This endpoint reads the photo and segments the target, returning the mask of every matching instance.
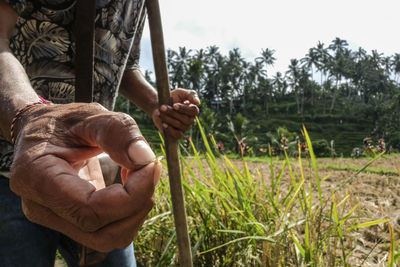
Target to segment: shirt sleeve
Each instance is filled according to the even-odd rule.
[[[5,2],[11,6],[18,14],[18,15],[22,17],[26,14],[33,9],[33,4],[31,1],[27,0],[5,0]]]
[[[131,50],[129,54],[128,61],[126,67],[127,71],[129,69],[139,69],[140,49],[140,45],[144,27],[146,19],[146,16],[147,12],[143,12],[139,21],[138,27],[134,37],[134,39]]]

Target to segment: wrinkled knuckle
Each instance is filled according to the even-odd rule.
[[[100,110],[104,111],[107,110],[105,107],[100,104],[96,102],[93,102],[88,104],[91,109],[96,110]]]
[[[77,223],[77,225],[82,231],[87,232],[94,232],[100,228],[102,226],[99,218],[92,208],[86,205],[78,210]]]
[[[129,115],[125,113],[120,112],[116,112],[115,115],[116,121],[122,125],[124,127],[126,127],[137,126],[136,121]]]

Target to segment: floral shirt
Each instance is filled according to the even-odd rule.
[[[10,47],[16,57],[24,67],[33,87],[39,95],[55,103],[68,103],[73,101],[75,76],[74,71],[75,40],[74,31],[74,21],[76,0],[5,0],[19,15],[13,35],[10,41]],[[94,100],[112,111],[118,93],[118,89],[124,70],[138,68],[140,49],[140,42],[146,15],[144,0],[96,0],[95,40]],[[12,160],[12,153],[13,147],[0,136],[0,175],[8,171]]]

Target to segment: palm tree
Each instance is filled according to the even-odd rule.
[[[330,113],[332,113],[334,109],[335,104],[338,92],[339,92],[340,82],[342,78],[346,65],[345,67],[346,62],[345,57],[342,55],[341,55],[333,61],[333,65],[331,69],[331,72],[332,74],[335,78],[336,84],[333,91],[330,109]]]
[[[307,89],[310,89],[312,93],[313,89],[313,86],[310,86],[310,75],[308,71],[305,67],[301,67],[300,71],[299,82],[299,87],[301,91],[301,101],[300,112],[303,117],[304,113],[304,105],[305,97]]]
[[[374,64],[375,64],[378,69],[381,69],[382,68],[384,63],[383,60],[383,53],[379,53],[376,49],[372,50],[372,52],[371,59]]]
[[[225,63],[220,71],[221,79],[221,92],[222,96],[229,104],[229,111],[232,115],[234,100],[238,99],[243,86],[243,82],[245,79],[245,74],[244,70],[246,66],[245,65],[245,61],[240,52],[239,48],[235,48],[230,51],[228,56],[225,60]]]
[[[243,101],[244,113],[247,111],[246,106],[249,96],[251,96],[250,100],[254,102],[257,98],[259,81],[266,75],[266,71],[263,68],[263,63],[259,61],[255,60],[254,64],[249,64],[246,69],[246,75],[245,73],[246,81],[244,87],[243,97]]]
[[[273,55],[274,55],[275,51],[268,48],[264,49],[262,49],[261,56],[262,57],[257,57],[256,60],[259,61],[263,62],[266,66],[266,67],[270,66],[274,66],[273,65],[276,59]]]
[[[317,49],[313,48],[310,48],[308,54],[306,54],[306,56],[300,60],[303,64],[303,68],[304,66],[307,70],[311,70],[311,79],[315,78],[314,77],[314,73],[313,66],[317,66],[318,64],[318,53]],[[314,103],[314,91],[312,88],[311,93],[311,104],[313,107]]]
[[[322,87],[324,75],[326,74],[327,68],[327,58],[329,57],[329,53],[328,53],[326,48],[324,47],[324,43],[322,43],[319,41],[315,50],[316,52],[317,62],[316,67],[319,72],[320,70],[321,75],[321,79],[320,83]]]
[[[311,77],[313,80],[314,76],[314,72],[313,69],[314,65],[316,68],[318,65],[318,50],[315,48],[310,48],[308,52],[305,56],[305,57],[300,60],[301,63],[303,63],[302,67],[303,66],[310,70],[311,70]]]
[[[399,84],[400,67],[400,54],[398,53],[397,53],[393,56],[392,63],[392,68],[395,75],[395,81]]]
[[[171,50],[167,52],[169,68],[170,69],[171,83],[172,87],[181,87],[188,88],[190,87],[186,76],[188,68],[188,64],[190,57],[191,59],[191,54],[192,50],[188,50],[184,47],[179,47],[179,51],[178,52]]]
[[[210,46],[206,48],[205,54],[206,62],[205,70],[206,74],[205,75],[206,79],[204,87],[204,91],[203,95],[206,99],[206,100],[210,102],[214,101],[220,97],[220,88],[219,84],[220,76],[220,71],[224,63],[223,55],[222,57],[217,46]]]
[[[363,75],[363,66],[364,66],[363,62],[366,60],[367,56],[367,52],[363,48],[359,47],[357,51],[353,52],[352,59],[353,57],[354,65],[353,73],[352,77],[353,83],[355,86],[355,91],[356,89],[355,95],[358,95],[361,90],[361,83]]]
[[[186,71],[187,71],[186,75],[191,88],[199,92],[199,93],[203,91],[204,86],[203,82],[205,79],[204,74],[205,76],[205,70],[206,66],[205,61],[205,53],[203,49],[199,49],[201,50],[197,50],[195,55],[187,62],[188,66]]]
[[[390,58],[390,56],[386,57],[383,57],[382,62],[385,72],[385,74],[387,77],[391,77],[390,76],[392,72],[391,56]]]
[[[332,113],[335,105],[336,98],[338,93],[341,80],[346,70],[347,57],[351,54],[347,48],[348,44],[346,40],[343,40],[337,37],[331,42],[331,43],[328,48],[334,53],[334,60],[330,62],[332,62],[331,69],[330,68],[331,74],[335,77],[336,83],[336,84],[332,97],[330,109],[330,113]]]
[[[296,59],[291,59],[290,64],[286,73],[288,76],[289,84],[291,88],[295,95],[296,102],[297,108],[297,113],[300,114],[300,109],[299,94],[298,89],[299,91],[299,86],[300,72],[299,61]]]
[[[365,59],[367,55],[366,49],[365,51],[363,48],[359,47],[358,50],[352,53],[352,57],[356,63],[357,63]]]
[[[261,57],[256,58],[256,60],[265,64],[265,68],[268,68],[268,66],[273,66],[274,63],[276,59],[273,55],[274,55],[275,51],[268,48],[264,49],[262,49],[261,56]],[[265,99],[264,103],[265,105],[265,111],[268,116],[269,111],[269,107],[268,103],[271,102],[272,98],[272,87],[266,76],[266,78],[262,80],[263,85],[264,89],[266,92],[264,93]]]
[[[337,37],[331,42],[331,43],[328,48],[334,52],[337,57],[341,55],[344,51],[347,46],[348,48],[348,44],[346,40],[343,40]]]
[[[327,84],[330,74],[329,70],[332,63],[332,57],[329,53],[328,50],[329,49],[324,47],[324,43],[318,42],[316,50],[317,52],[317,62],[318,62],[316,66],[321,75],[320,79],[320,83],[322,94],[322,98],[321,102],[323,103],[323,114],[325,114],[326,110],[326,103],[325,99],[326,95],[326,90],[325,85]]]
[[[286,93],[287,85],[286,81],[281,72],[277,72],[275,76],[273,78],[272,83],[275,87],[280,96],[280,97],[284,97]]]

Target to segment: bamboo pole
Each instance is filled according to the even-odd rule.
[[[164,132],[164,136],[169,178],[172,203],[179,253],[179,262],[181,267],[191,267],[193,266],[190,242],[186,218],[185,206],[182,187],[179,161],[178,154],[178,140]],[[150,31],[156,80],[159,101],[159,105],[171,105],[168,73],[166,61],[164,42],[161,18],[159,4],[158,0],[147,0],[146,5],[148,16]]]

